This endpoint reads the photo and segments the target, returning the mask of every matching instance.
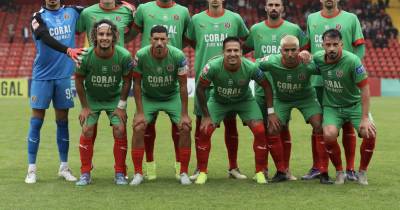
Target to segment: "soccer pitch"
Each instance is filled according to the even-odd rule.
[[[254,173],[254,164],[252,146],[252,133],[238,122],[239,134],[239,149],[238,160],[241,171],[250,178],[246,180],[227,179],[227,156],[223,138],[223,126],[216,131],[212,139],[212,148],[210,156],[208,182],[203,186],[194,185],[182,186],[174,179],[174,152],[170,133],[171,125],[165,114],[160,115],[157,124],[157,136],[155,148],[155,156],[158,177],[157,181],[145,182],[138,187],[126,186],[116,186],[113,181],[114,176],[112,147],[113,143],[112,133],[105,115],[101,116],[94,152],[94,169],[92,173],[93,184],[85,187],[79,187],[58,178],[57,174],[59,162],[55,136],[54,112],[51,108],[46,114],[46,119],[43,126],[37,164],[38,168],[38,183],[30,185],[24,183],[27,167],[26,139],[30,114],[28,99],[0,99],[1,110],[0,173],[0,209],[212,209],[400,209],[400,180],[399,149],[400,129],[399,125],[400,115],[399,109],[400,98],[382,97],[371,99],[371,108],[378,131],[377,145],[369,169],[369,186],[361,186],[356,183],[347,183],[342,186],[333,186],[320,185],[318,180],[310,181],[293,181],[281,183],[270,183],[266,185],[258,185],[250,179]],[[311,167],[311,145],[310,141],[311,127],[305,124],[298,111],[294,111],[290,128],[292,133],[292,150],[291,165],[292,173],[299,178]],[[75,176],[79,176],[80,161],[78,148],[80,132],[78,117],[80,107],[76,99],[76,107],[70,111],[70,145],[69,162]],[[133,99],[129,98],[129,119],[128,130],[129,152],[132,132]],[[133,165],[128,151],[127,161],[129,177],[133,174]],[[196,159],[193,145],[190,171],[194,170]],[[270,176],[276,171],[273,162],[269,160]],[[359,151],[360,139],[357,143],[356,168],[359,164]],[[335,176],[331,163],[330,176]],[[194,100],[190,100],[190,111]],[[194,129],[194,117],[192,116]]]

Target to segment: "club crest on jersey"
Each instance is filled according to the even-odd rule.
[[[277,42],[277,37],[274,33],[271,37],[272,42]]]
[[[228,86],[232,86],[234,82],[232,81],[234,80],[230,79],[228,81]]]
[[[159,73],[163,72],[162,71],[162,68],[161,67],[157,67],[156,71]]]
[[[37,96],[32,96],[31,99],[32,102],[35,103],[37,102]]]
[[[175,15],[177,14],[173,15],[173,19],[176,21],[179,21],[180,18],[179,15]]]
[[[69,14],[68,13],[64,13],[64,19],[67,20],[70,18]]]
[[[115,17],[116,21],[120,22],[122,19],[120,16],[117,16]]]
[[[173,72],[174,70],[174,68],[173,64],[168,64],[166,68],[168,72]]]
[[[342,27],[340,24],[336,24],[336,29],[340,31]]]
[[[118,72],[120,70],[120,66],[118,65],[112,65],[112,71],[114,72]]]
[[[337,78],[342,78],[344,74],[343,71],[344,70],[337,70],[336,73]]]
[[[219,30],[219,24],[217,23],[215,24],[213,24],[213,29],[215,30]]]
[[[238,84],[242,86],[246,84],[247,82],[247,81],[243,79],[239,79],[241,80],[238,80]]]
[[[306,79],[306,75],[304,73],[300,73],[298,76],[298,79],[302,81]]]
[[[231,27],[231,23],[227,22],[224,24],[225,29],[229,29]]]

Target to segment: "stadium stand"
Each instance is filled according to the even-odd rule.
[[[360,20],[366,39],[366,54],[363,62],[368,70],[371,77],[386,78],[400,78],[400,45],[398,39],[398,29],[393,26],[400,23],[392,22],[391,16],[385,12],[386,5],[380,1],[373,3],[370,1],[350,0],[348,1],[341,1],[342,8],[357,14]],[[30,27],[30,23],[31,14],[39,9],[41,1],[19,0],[11,1],[6,5],[0,5],[0,77],[30,77],[32,65],[35,55],[35,50],[34,43],[30,37],[25,44],[22,32],[24,27]],[[254,24],[263,20],[265,16],[264,8],[265,0],[226,0],[226,8],[239,12],[244,19],[249,27]],[[285,19],[298,24],[304,29],[307,15],[320,9],[320,5],[319,1],[306,0],[293,0],[289,1],[285,0]],[[192,15],[204,10],[206,5],[206,1],[192,0],[177,0],[177,2],[187,6]],[[194,50],[190,48],[185,48],[184,51],[189,59],[190,72],[190,76],[194,78]],[[140,47],[140,34],[136,39],[125,46],[130,52],[136,52]],[[99,2],[96,0],[67,0],[63,3],[68,4],[90,5]],[[85,39],[84,34],[77,36],[77,46],[83,46]],[[10,27],[14,33],[12,41],[10,39]],[[127,0],[137,4],[139,0],[133,1]],[[247,54],[246,57],[252,57],[252,54]],[[397,15],[400,11],[400,6],[397,10]],[[141,3],[148,2],[142,0]]]

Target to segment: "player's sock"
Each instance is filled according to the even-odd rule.
[[[133,160],[135,174],[139,174],[143,175],[143,168],[142,163],[145,149],[143,148],[132,148],[131,152],[132,162]]]
[[[210,150],[211,150],[211,136],[214,130],[214,127],[210,126],[211,127],[207,128],[206,132],[200,132],[198,143],[197,147],[196,147],[198,154],[198,158],[197,162],[200,172],[204,172],[207,173],[207,168]]]
[[[316,139],[315,138],[314,134],[313,132],[311,140],[312,152],[313,165],[312,166],[313,169],[318,169],[319,165],[320,165],[318,157],[319,157],[318,151],[317,148],[317,144],[318,144]]]
[[[69,142],[69,138],[68,121],[66,121],[58,120],[57,122],[56,120],[57,128],[57,142],[59,154],[60,161],[63,162],[67,162],[68,160]]]
[[[176,162],[180,162],[179,159],[180,155],[179,148],[179,130],[176,124],[174,123],[172,123],[171,134],[172,132],[172,139],[174,144],[175,158]]]
[[[40,141],[40,131],[43,124],[43,119],[37,118],[35,117],[31,117],[30,122],[30,128],[29,130],[27,142],[28,146],[28,163],[31,164],[35,164]]]
[[[238,132],[236,124],[236,118],[230,118],[224,120],[225,132],[224,139],[227,150],[229,162],[229,169],[233,169],[238,168],[237,160],[238,144]]]
[[[291,142],[291,138],[290,131],[288,130],[282,130],[280,134],[283,148],[284,168],[285,167],[287,170],[289,167],[289,165],[291,153],[291,146],[292,146]]]
[[[354,170],[355,157],[356,145],[356,135],[353,127],[351,123],[349,122],[347,122],[343,124],[342,129],[343,129],[342,142],[345,154],[346,162],[346,170]]]
[[[268,163],[269,159],[268,161],[269,156],[268,158],[270,152],[268,151],[270,150],[268,146],[268,138],[266,132],[265,134],[265,141],[267,144],[266,158],[264,159],[266,159],[265,164],[266,162],[265,166],[265,170],[268,170]]]
[[[325,141],[325,146],[328,154],[332,162],[336,169],[336,171],[343,171],[341,156],[341,152],[340,147],[337,141],[337,140],[335,141]]]
[[[255,163],[256,173],[260,172],[264,172],[265,168],[266,162],[267,144],[265,138],[265,130],[263,125],[259,124],[251,129],[252,132],[254,136],[253,149],[253,150],[255,154]]]
[[[81,174],[88,173],[90,173],[92,167],[93,147],[93,138],[91,137],[85,137],[85,136],[81,134],[80,139],[80,143],[79,148],[81,163]]]
[[[146,158],[146,162],[153,162],[154,160],[154,154],[153,156],[155,140],[156,136],[155,123],[149,123],[146,128],[144,136],[144,141]]]
[[[198,144],[200,137],[200,129],[201,121],[201,117],[198,117],[197,115],[196,119],[195,136],[195,144],[196,158],[197,162],[196,169],[198,169],[199,168],[198,163],[199,158],[198,153],[199,155],[198,150]]]
[[[188,172],[188,168],[190,160],[191,152],[191,147],[184,147],[179,149],[179,158],[181,167],[180,168],[180,174],[185,173],[187,174]]]
[[[314,138],[316,142],[316,148],[319,162],[319,166],[317,168],[321,171],[319,172],[324,173],[328,172],[329,158],[329,156],[326,150],[325,145],[324,139],[322,134],[318,134],[314,133],[312,135],[313,140]]]
[[[360,151],[361,157],[359,170],[362,171],[367,171],[368,166],[373,154],[374,148],[375,148],[376,138],[364,138],[360,147]]]
[[[282,144],[280,138],[280,136],[278,135],[273,136],[269,135],[268,137],[267,135],[267,145],[268,143],[269,150],[274,162],[278,172],[285,172],[285,170],[283,158],[283,149]]]
[[[115,169],[115,173],[124,173],[122,174],[126,175],[126,169],[127,167],[125,161],[126,161],[127,149],[127,137],[126,133],[120,138],[116,138],[118,137],[114,136],[114,146],[113,151],[115,163],[114,167]]]

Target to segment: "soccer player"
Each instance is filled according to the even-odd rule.
[[[322,125],[322,111],[321,106],[317,100],[315,91],[310,84],[310,78],[311,76],[319,73],[314,63],[303,64],[299,58],[300,46],[299,41],[296,36],[286,35],[280,40],[280,54],[276,54],[264,57],[259,62],[259,68],[263,71],[269,72],[273,81],[272,86],[275,91],[274,98],[274,106],[281,125],[280,129],[286,125],[287,125],[290,119],[292,109],[297,108],[302,114],[306,122],[311,124],[315,136],[319,141],[323,141]],[[272,180],[275,181],[283,181],[288,177],[283,177],[281,174],[285,168],[280,168]],[[321,183],[326,184],[331,183],[326,173],[320,177]],[[279,132],[273,132],[269,131],[270,138],[279,139]],[[318,154],[322,154],[325,149],[321,144],[318,148],[320,150]],[[326,172],[326,168],[322,168],[321,171]]]
[[[183,52],[175,47],[168,45],[168,31],[163,25],[156,25],[150,30],[151,45],[145,47],[138,51],[135,57],[137,65],[134,71],[134,94],[136,106],[137,107],[133,125],[134,131],[132,139],[132,158],[135,170],[135,174],[130,185],[138,185],[143,182],[142,161],[144,153],[144,138],[146,126],[155,121],[159,111],[163,111],[167,113],[172,121],[178,129],[179,133],[179,158],[181,166],[180,169],[180,183],[184,185],[191,184],[188,174],[188,168],[191,152],[191,142],[190,138],[191,122],[188,112],[187,71],[188,71],[187,60]]]
[[[242,56],[242,52],[240,39],[236,37],[227,37],[223,43],[223,55],[212,59],[204,68],[197,85],[196,92],[203,115],[201,122],[199,139],[197,147],[198,149],[197,159],[200,173],[196,180],[195,184],[204,184],[207,180],[207,168],[209,155],[211,147],[211,137],[214,130],[225,117],[229,113],[233,112],[238,114],[243,122],[249,127],[254,136],[253,148],[255,155],[256,173],[254,178],[257,183],[262,184],[266,184],[267,182],[263,172],[266,164],[266,155],[267,147],[265,137],[265,131],[262,114],[253,96],[249,87],[250,80],[254,80],[261,85],[264,89],[267,100],[264,109],[268,109],[268,122],[271,130],[277,130],[279,126],[279,121],[275,114],[272,105],[272,89],[263,72],[252,62]],[[213,84],[213,91],[207,102],[206,93],[206,89],[209,88],[211,83]]]
[[[322,76],[324,86],[323,105],[323,132],[325,145],[331,160],[337,170],[335,184],[344,184],[346,175],[343,171],[339,144],[337,142],[337,138],[340,128],[342,128],[343,123],[349,121],[357,130],[359,135],[363,140],[360,149],[361,156],[358,177],[359,184],[368,185],[367,176],[367,168],[372,157],[373,151],[375,147],[376,137],[376,129],[369,112],[369,100],[370,94],[369,90],[368,77],[366,70],[357,56],[343,48],[342,36],[339,30],[335,29],[330,29],[322,35],[324,51],[317,52],[314,57],[314,60],[319,69]]]
[[[25,179],[25,183],[36,183],[37,179],[36,170],[36,161],[40,140],[40,131],[44,120],[45,112],[52,100],[55,111],[57,130],[57,140],[60,162],[61,162],[58,175],[65,178],[68,181],[76,181],[76,179],[72,174],[67,162],[68,161],[69,141],[68,118],[68,110],[73,107],[73,97],[71,87],[71,80],[74,64],[68,57],[76,60],[83,51],[82,49],[75,49],[75,24],[78,20],[81,8],[77,7],[68,7],[61,5],[60,0],[46,0],[44,5],[39,12],[34,13],[31,23],[31,27],[37,51],[36,57],[33,66],[30,103],[32,110],[32,115],[30,121],[30,127],[27,140],[28,148],[28,173]]]
[[[187,31],[187,37],[191,44],[195,49],[195,63],[194,67],[196,72],[195,81],[197,82],[202,69],[206,64],[210,58],[221,54],[222,50],[222,44],[225,38],[232,36],[238,37],[245,39],[248,34],[248,30],[243,20],[240,15],[223,8],[223,0],[208,0],[208,8],[207,10],[193,16]],[[245,175],[241,174],[237,163],[238,139],[238,134],[236,124],[236,113],[231,113],[224,118],[225,132],[225,142],[228,153],[229,163],[229,169],[228,173],[231,178],[242,179],[248,178]],[[196,129],[195,133],[196,155],[198,151],[197,144],[199,136],[199,131],[202,115],[197,99],[195,98]],[[196,179],[199,173],[197,169],[191,179]],[[211,88],[206,89],[206,97],[208,98]]]
[[[129,30],[133,22],[136,10],[134,6],[128,3],[123,1],[111,0],[100,0],[98,4],[95,4],[89,7],[85,8],[82,12],[77,25],[77,32],[86,32],[88,40],[90,40],[89,45],[91,46],[94,44],[90,38],[92,28],[94,24],[98,21],[103,19],[107,19],[113,22],[117,26],[119,34],[119,40],[117,44],[118,45],[123,47],[125,42],[130,41],[125,39],[125,36],[131,37],[134,33],[134,30]]]
[[[133,68],[133,61],[129,52],[124,48],[117,45],[118,41],[118,27],[110,21],[104,19],[94,24],[91,34],[94,46],[89,48],[88,54],[83,57],[80,67],[76,69],[75,75],[76,79],[76,88],[82,108],[79,118],[82,128],[79,147],[81,163],[81,175],[79,180],[75,185],[82,186],[87,185],[91,183],[91,175],[94,137],[94,128],[102,111],[106,112],[113,130],[114,141],[115,175],[115,184],[120,185],[129,184],[125,178],[126,174],[126,166],[125,162],[127,150],[126,121],[127,117],[126,112],[127,99],[131,85],[131,71]]]
[[[190,21],[190,15],[188,9],[178,4],[171,0],[159,0],[141,4],[138,6],[134,21],[134,26],[138,31],[142,32],[141,46],[144,47],[150,44],[150,32],[153,26],[158,25],[162,25],[167,28],[169,41],[168,44],[173,46],[179,49],[183,49],[183,40],[184,34]],[[149,180],[152,180],[156,178],[156,166],[153,153],[156,134],[154,123],[149,123],[146,128],[145,137],[146,169],[146,173],[145,177]],[[177,178],[180,179],[179,147],[179,132],[176,124],[172,123],[172,138],[174,143],[175,155],[175,169]]]
[[[314,54],[318,51],[323,50],[322,43],[322,35],[326,30],[334,28],[340,31],[343,37],[343,48],[346,50],[355,54],[361,59],[362,59],[365,53],[365,49],[364,40],[361,27],[356,15],[339,9],[338,4],[339,0],[321,0],[322,6],[322,10],[315,13],[310,14],[307,19],[307,33],[310,40],[310,45],[311,53]],[[345,122],[343,125],[343,130],[342,141],[345,152],[346,160],[346,178],[354,182],[357,178],[354,169],[354,163],[356,144],[356,138],[353,127],[350,122]],[[313,165],[309,172],[301,179],[312,179],[318,176],[320,172],[318,170],[319,161],[316,154],[316,139],[313,139],[312,143],[313,159]],[[323,83],[320,76],[312,76],[312,85],[316,88],[318,100],[322,102]],[[329,158],[325,155],[323,162],[324,162]]]
[[[266,56],[280,53],[280,40],[286,35],[292,35],[298,38],[301,50],[306,46],[308,40],[304,32],[300,28],[299,26],[283,19],[282,14],[284,10],[284,6],[282,0],[266,0],[265,10],[267,14],[267,19],[250,27],[250,33],[244,45],[244,51],[247,52],[254,50],[254,54],[255,60]],[[276,167],[278,162],[282,164],[285,169],[287,169],[286,174],[289,180],[296,180],[297,178],[290,173],[289,167],[289,163],[291,152],[291,138],[288,126],[288,124],[282,124],[280,136],[278,135],[272,137],[267,135],[267,142],[269,145],[270,150],[275,150],[271,152]],[[266,113],[264,108],[265,106],[265,101],[263,88],[256,84],[255,85],[255,97],[258,104],[263,113],[264,119],[267,119]],[[268,72],[267,73],[267,77],[272,81]],[[268,169],[264,172],[268,177]]]

